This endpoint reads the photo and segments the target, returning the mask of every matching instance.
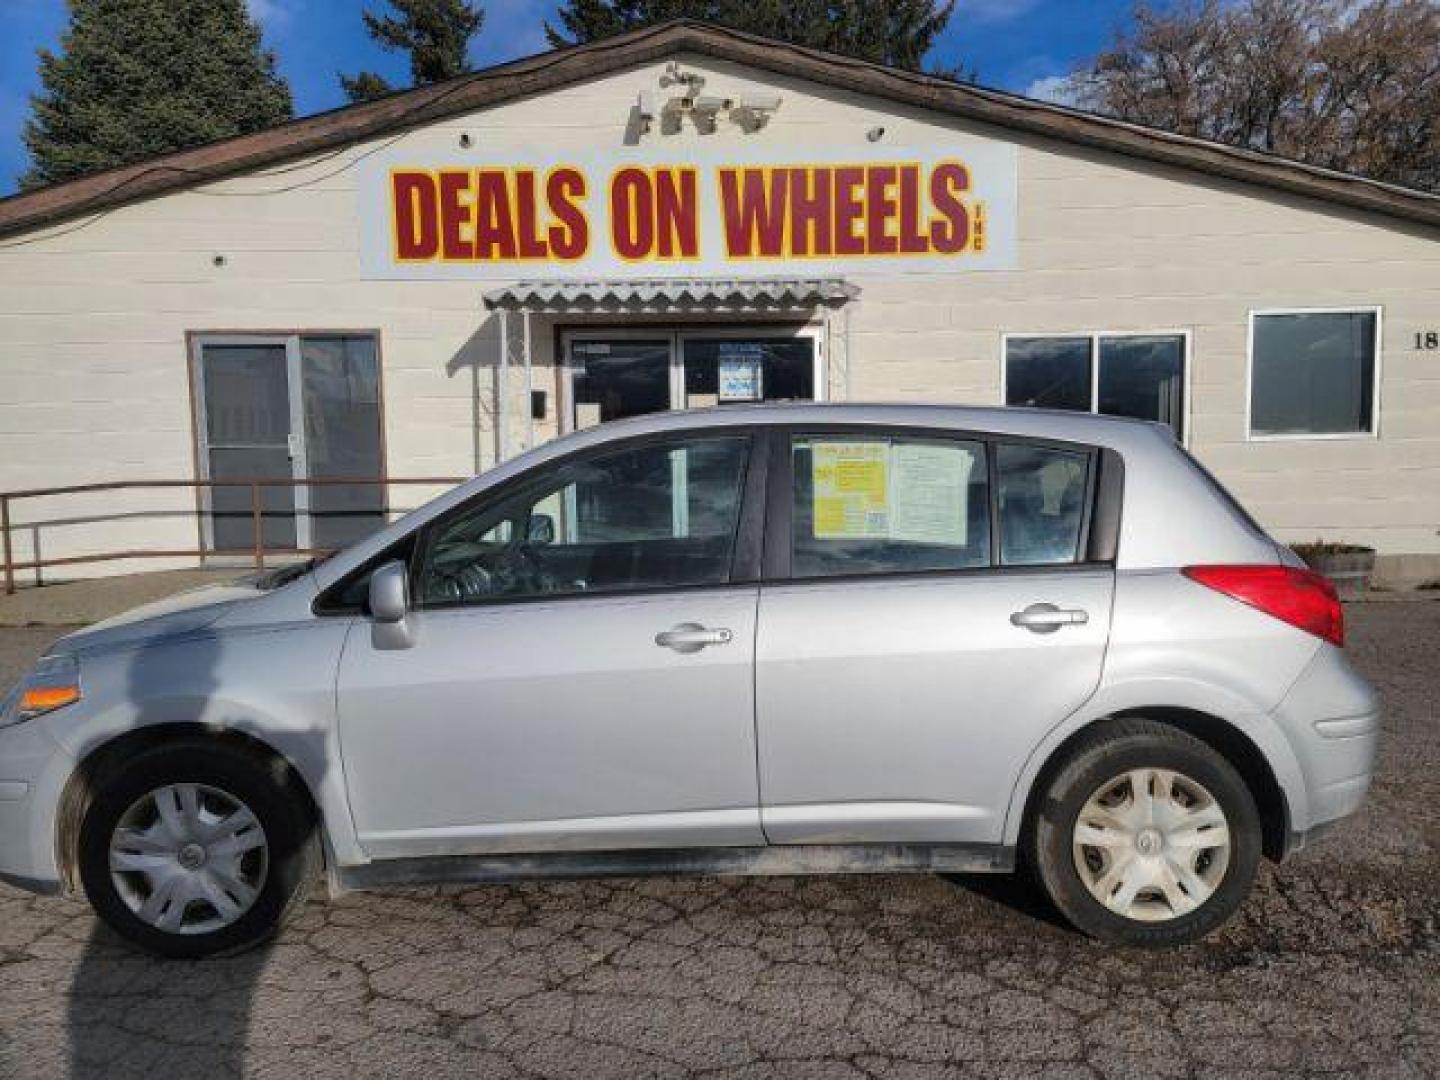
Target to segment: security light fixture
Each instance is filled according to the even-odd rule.
[[[630,108],[623,140],[625,145],[630,146],[638,145],[642,137],[652,132],[655,115],[655,108],[652,95],[648,92],[643,91],[638,94],[635,102]]]
[[[703,133],[712,133],[716,130],[719,114],[732,108],[730,99],[712,95],[702,95],[687,100],[689,112],[693,119],[697,130]]]
[[[745,131],[755,131],[765,127],[771,118],[779,109],[782,103],[782,97],[777,94],[757,94],[755,95],[742,95],[738,104],[732,112],[732,117]]]

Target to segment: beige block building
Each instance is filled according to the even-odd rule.
[[[460,478],[567,430],[649,410],[785,399],[949,402],[1094,410],[1162,421],[1282,540],[1337,539],[1374,545],[1395,584],[1440,575],[1440,198],[1086,115],[1048,105],[682,22],[536,58],[0,202],[0,493],[121,481],[183,481],[178,485],[8,499],[12,558],[18,582],[248,557],[253,545],[252,487],[185,485],[263,479],[261,538],[269,557],[333,546]],[[311,485],[315,479],[370,479],[371,484]],[[63,562],[125,551],[148,557]]]

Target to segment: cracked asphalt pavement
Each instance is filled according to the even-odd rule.
[[[586,1077],[1091,1077],[1440,1076],[1440,602],[1354,604],[1349,611],[1352,656],[1383,692],[1387,727],[1368,807],[1322,843],[1263,875],[1237,919],[1205,942],[1169,953],[1103,948],[1066,929],[1021,879],[905,876],[793,879],[655,879],[318,896],[279,940],[262,952],[220,962],[161,962],[134,955],[98,926],[80,900],[33,898],[0,886],[0,1077]],[[0,682],[12,680],[58,630],[0,630]]]

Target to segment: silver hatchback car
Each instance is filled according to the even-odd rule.
[[[60,640],[5,699],[0,717],[0,879],[40,892],[83,890],[104,921],[139,947],[173,957],[235,952],[272,935],[323,868],[332,890],[600,875],[1030,871],[1073,925],[1108,942],[1165,946],[1201,937],[1237,910],[1264,856],[1277,861],[1359,806],[1369,784],[1379,725],[1377,698],[1343,656],[1341,610],[1332,588],[1267,536],[1159,425],[1070,414],[959,408],[819,405],[662,414],[581,432],[509,461],[324,562],[155,603]]]

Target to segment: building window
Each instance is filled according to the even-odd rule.
[[[1006,405],[1063,409],[1150,420],[1169,424],[1178,439],[1183,439],[1184,386],[1188,339],[1184,333],[1123,334],[1105,332],[1057,336],[1014,336],[1005,338],[1004,375]]]
[[[1378,308],[1346,311],[1275,311],[1251,313],[1249,434],[1256,437],[1288,437],[1364,435],[1375,433],[1380,314]]]

